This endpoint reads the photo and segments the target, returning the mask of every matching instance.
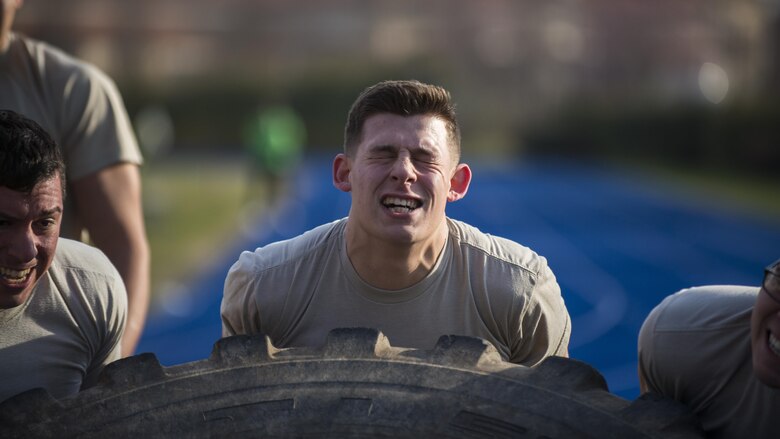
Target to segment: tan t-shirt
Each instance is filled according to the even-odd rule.
[[[14,308],[0,309],[0,401],[24,391],[39,387],[46,388],[53,397],[60,398],[77,393],[81,388],[94,383],[105,364],[120,358],[120,340],[125,326],[127,303],[125,287],[117,271],[102,252],[79,242],[61,238],[51,267],[35,286],[33,292],[25,303]]]
[[[347,256],[344,234],[347,218],[316,228],[294,239],[275,243],[251,252],[243,252],[227,275],[221,309],[224,335],[264,333],[279,347],[322,345],[329,330],[338,327],[372,327],[381,330],[394,346],[431,349],[441,335],[465,335],[481,337],[493,343],[505,359],[520,364],[533,365],[550,355],[568,355],[570,319],[555,278],[545,259],[527,248],[509,240],[485,234],[465,223],[448,219],[449,235],[445,248],[431,272],[417,284],[402,290],[390,291],[374,288],[359,277]]]
[[[13,110],[39,123],[61,147],[66,165],[66,174],[68,181],[77,180],[110,165],[122,162],[141,164],[142,157],[121,97],[114,83],[108,76],[92,65],[76,59],[48,44],[11,32],[9,46],[5,52],[0,52],[0,108]],[[66,198],[65,214],[60,235],[76,239],[80,238],[81,222],[76,216],[77,210],[71,206],[72,198]]]
[[[699,418],[709,438],[777,438],[780,421],[780,389],[769,388],[756,378],[752,368],[750,318],[759,287],[718,285],[686,289],[667,297],[649,314],[640,331],[638,343],[640,373],[648,384],[649,390],[682,402],[690,407]]]

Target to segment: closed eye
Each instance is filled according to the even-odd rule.
[[[376,159],[393,159],[397,157],[398,153],[397,148],[389,145],[385,146],[379,146],[372,149],[368,154],[369,158]]]
[[[423,150],[419,150],[413,154],[413,161],[424,164],[435,165],[439,163],[439,158],[436,154],[429,151]]]
[[[12,224],[12,218],[11,218],[4,216],[0,216],[0,227],[4,227],[8,226]]]

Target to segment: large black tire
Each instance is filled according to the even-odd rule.
[[[391,346],[385,336],[376,330],[356,328],[332,330],[323,349],[295,348],[279,350],[264,336],[239,336],[218,340],[209,359],[163,368],[153,354],[142,354],[107,365],[99,383],[71,398],[56,400],[43,390],[27,391],[0,404],[0,437],[151,437],[408,437],[651,438],[660,437],[683,438],[700,437],[698,423],[681,404],[645,394],[631,403],[608,392],[604,378],[593,368],[576,360],[552,357],[532,369],[503,361],[493,346],[479,338],[443,335],[433,350],[404,349]]]

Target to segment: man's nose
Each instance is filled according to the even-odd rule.
[[[406,156],[400,156],[394,163],[392,171],[392,178],[400,181],[405,182],[414,181],[416,178],[416,171],[412,162],[410,158]]]
[[[8,255],[16,262],[28,262],[33,260],[37,256],[36,243],[36,236],[31,227],[26,227],[13,234],[12,238],[9,243],[8,250]]]

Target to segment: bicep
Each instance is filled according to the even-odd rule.
[[[519,330],[517,346],[513,351],[513,362],[529,365],[537,364],[547,357],[552,356],[568,356],[568,347],[571,330],[571,320],[561,294],[559,285],[549,268],[545,267],[538,275],[531,291],[526,294],[518,296],[517,300],[522,301],[522,313],[519,317]]]
[[[110,242],[122,236],[144,234],[141,194],[141,182],[140,173],[137,165],[129,163],[120,163],[105,168],[72,182],[71,189],[78,215],[95,243],[100,246],[102,242]]]

